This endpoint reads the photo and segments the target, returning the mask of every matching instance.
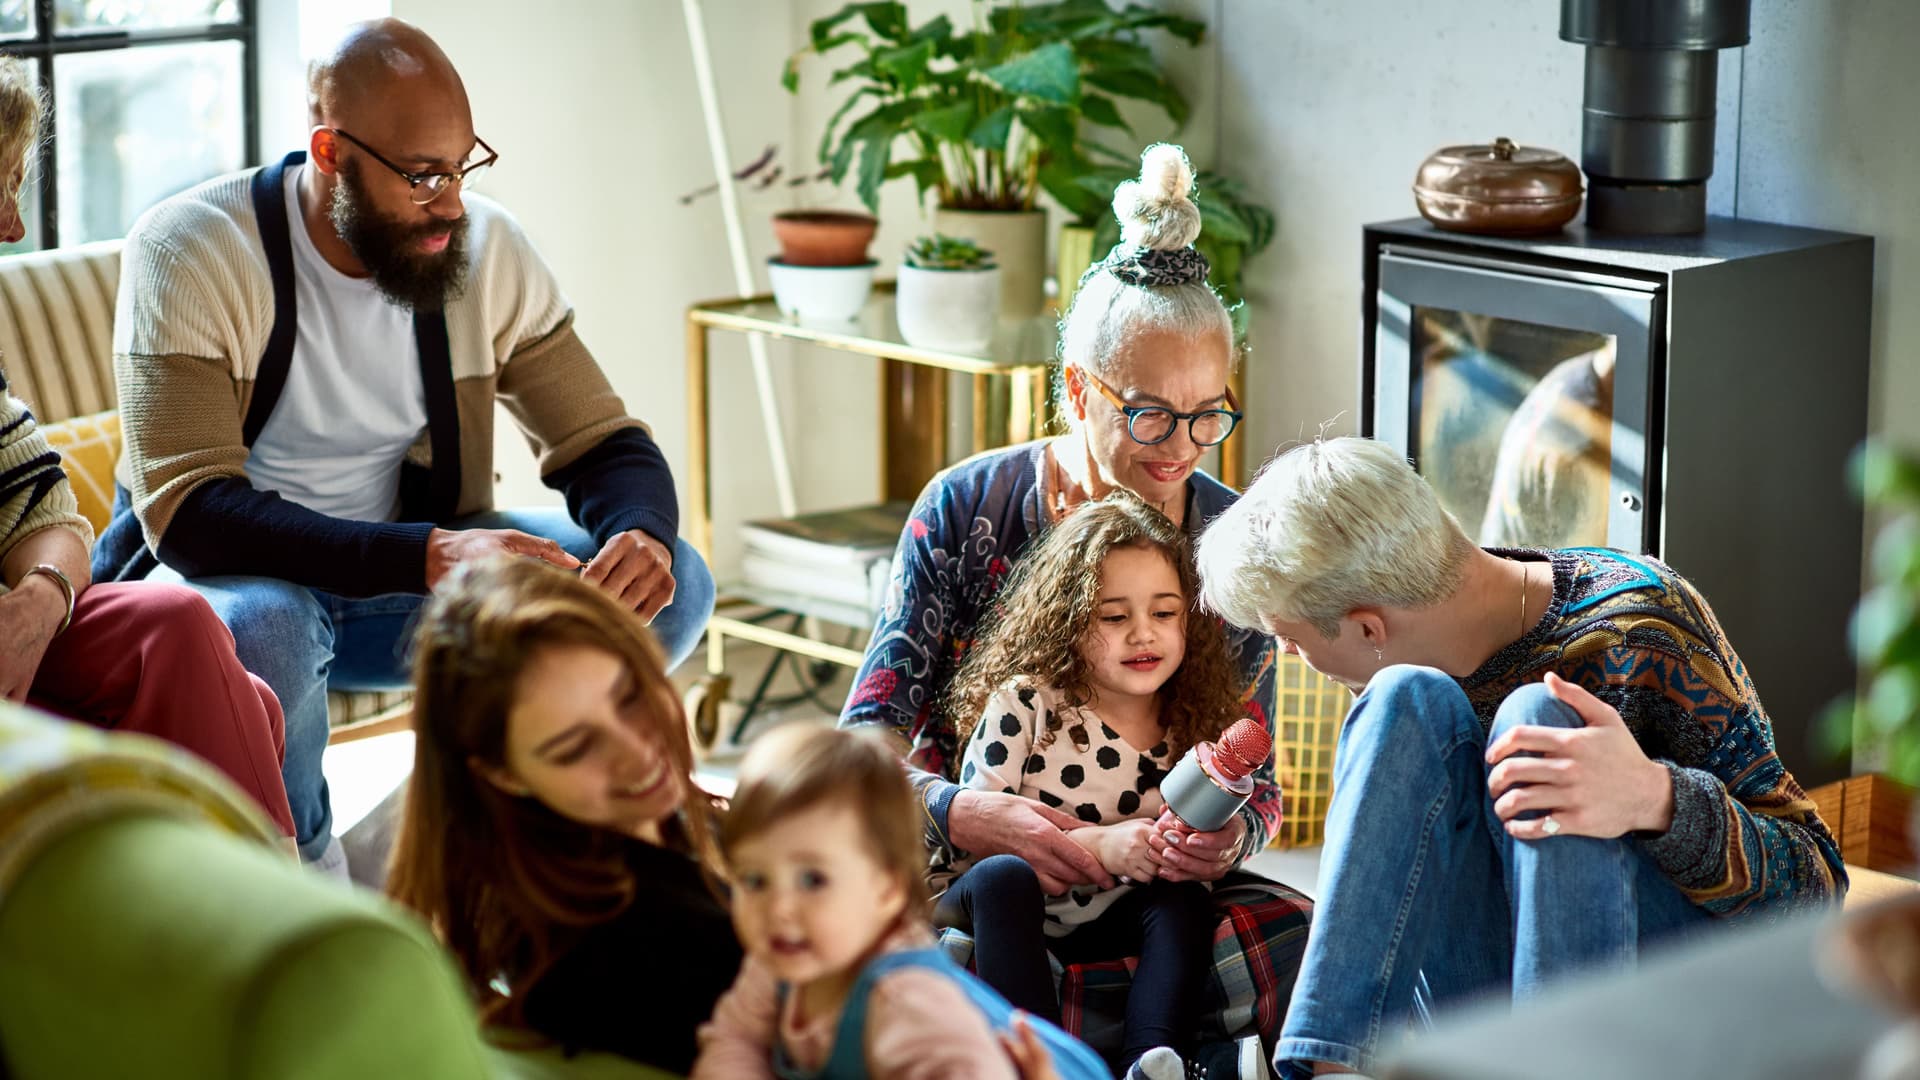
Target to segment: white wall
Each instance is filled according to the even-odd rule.
[[[648,422],[680,481],[684,507],[687,454],[684,312],[693,302],[735,294],[718,204],[712,197],[683,207],[677,197],[713,180],[680,4],[667,0],[565,0],[537,12],[514,0],[395,0],[393,12],[432,33],[464,75],[478,132],[502,154],[484,189],[517,215],[559,278],[577,313],[576,326],[632,412]],[[791,28],[758,0],[704,0],[723,108],[730,122],[734,161],[747,162],[767,138],[784,139],[788,123],[777,78]],[[776,505],[742,337],[714,335],[714,487],[721,512],[719,562],[731,560],[733,527],[740,516],[767,516]],[[502,504],[558,500],[540,484],[526,447],[503,414],[496,460]],[[766,252],[765,213],[748,208],[753,250]]]

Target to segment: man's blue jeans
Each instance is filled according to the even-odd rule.
[[[396,690],[409,685],[409,644],[413,622],[426,596],[398,593],[353,600],[269,577],[217,576],[184,581],[206,598],[233,634],[242,665],[266,681],[278,697],[285,716],[284,776],[302,858],[317,859],[328,847],[332,825],[330,801],[320,762],[328,740],[327,690]],[[713,610],[715,591],[710,572],[699,554],[683,541],[676,541],[674,554],[675,600],[651,624],[672,667],[693,651]],[[599,545],[560,508],[531,508],[479,514],[450,524],[454,529],[514,529],[553,540],[585,563],[597,553]],[[163,564],[150,575],[153,580],[182,581],[180,574]]]
[[[1305,1062],[1320,1060],[1370,1072],[1382,1037],[1402,1029],[1415,1008],[1416,987],[1437,1004],[1499,989],[1521,998],[1562,973],[1596,965],[1629,965],[1642,945],[1657,937],[1706,925],[1709,915],[1686,899],[1629,837],[1607,840],[1562,835],[1534,842],[1509,838],[1489,799],[1484,751],[1491,738],[1515,726],[1583,727],[1578,715],[1536,683],[1523,687],[1503,702],[1488,736],[1456,681],[1435,669],[1393,665],[1375,676],[1348,715],[1339,744],[1316,909],[1310,939],[1275,1055],[1283,1075],[1306,1076]]]

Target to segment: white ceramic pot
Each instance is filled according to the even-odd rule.
[[[1040,209],[1029,211],[975,211],[937,208],[933,218],[937,233],[973,240],[981,248],[992,253],[1002,273],[1000,315],[1011,320],[1024,320],[1038,315],[1045,307],[1045,281],[1048,274],[1046,212]]]
[[[985,351],[992,338],[1000,310],[1001,271],[994,266],[977,269],[926,269],[903,264],[899,269],[896,286],[896,317],[904,341],[918,347],[978,355]]]
[[[845,322],[853,320],[861,310],[870,293],[877,263],[872,261],[852,266],[796,266],[771,258],[768,262],[768,273],[776,304],[783,313],[811,322]]]

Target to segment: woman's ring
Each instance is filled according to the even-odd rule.
[[[1552,836],[1558,833],[1561,829],[1560,825],[1550,813],[1542,818],[1542,829],[1548,836]]]

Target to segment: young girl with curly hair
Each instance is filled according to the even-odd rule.
[[[1133,1077],[1182,1077],[1205,975],[1215,918],[1205,882],[1165,880],[1148,837],[1168,829],[1159,782],[1191,745],[1217,737],[1241,712],[1224,628],[1218,620],[1193,610],[1198,584],[1183,532],[1158,511],[1124,491],[1072,511],[1020,563],[953,685],[948,705],[966,747],[956,782],[969,789],[1016,794],[1077,816],[1085,825],[1069,832],[1120,884],[1106,890],[1080,885],[1049,899],[1030,863],[1017,852],[980,860],[936,858],[932,883],[946,889],[936,908],[936,922],[970,932],[978,974],[1017,1006],[1054,1021],[1061,1015],[1047,954],[1067,964],[1139,956],[1128,1001],[1121,1066]]]

